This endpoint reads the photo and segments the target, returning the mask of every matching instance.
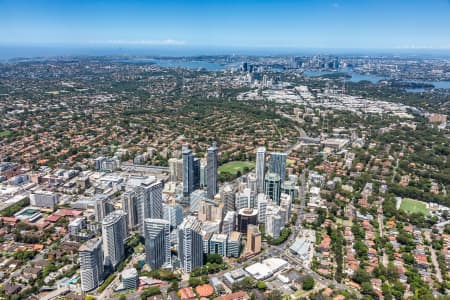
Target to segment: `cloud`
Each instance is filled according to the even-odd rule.
[[[105,44],[126,45],[157,45],[155,46],[162,45],[169,45],[167,46],[174,45],[185,45],[186,43],[187,42],[180,40],[168,39],[160,40],[145,39],[141,40],[107,40],[95,41],[91,41],[91,43],[98,44]]]

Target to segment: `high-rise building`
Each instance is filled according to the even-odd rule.
[[[293,180],[289,180],[284,182],[281,184],[281,193],[284,193],[289,195],[291,199],[291,202],[294,203],[298,196],[298,192],[299,188],[296,183],[297,181],[298,180],[292,181]]]
[[[212,146],[207,149],[207,164],[206,168],[207,168],[206,172],[207,176],[207,197],[210,199],[214,199],[214,197],[218,192],[218,178],[217,174],[218,168],[218,153],[217,155],[218,150],[215,142],[213,142]]]
[[[83,292],[87,292],[97,288],[102,279],[103,273],[103,259],[102,244],[102,240],[97,238],[88,241],[84,244],[80,246],[79,251],[80,268],[81,284],[81,289]]]
[[[256,174],[254,173],[249,173],[247,176],[247,186],[251,191],[252,194],[255,195],[257,194],[257,181]]]
[[[129,268],[131,269],[126,269],[122,271],[121,275],[121,279],[123,287],[126,290],[133,290],[137,288],[139,279],[137,270],[134,268]]]
[[[260,193],[264,192],[264,182],[266,163],[266,148],[264,147],[260,147],[257,149],[256,158],[256,177],[257,193]]]
[[[221,191],[221,199],[224,204],[224,208],[225,212],[234,211],[235,211],[235,194],[230,184],[228,184],[224,186]]]
[[[125,253],[124,241],[127,236],[127,228],[126,215],[124,211],[120,210],[117,210],[112,212],[105,217],[102,222],[102,230],[103,250],[105,261],[105,265],[111,266],[114,269],[124,259]]]
[[[222,227],[222,233],[227,234],[229,234],[235,230],[236,225],[236,221],[237,215],[235,211],[228,211],[225,216],[223,220]]]
[[[240,232],[234,231],[229,234],[227,242],[227,256],[230,257],[239,257],[240,253],[242,235]]]
[[[189,198],[191,194],[194,190],[194,157],[192,152],[193,151],[188,148],[188,145],[184,145],[182,149],[183,165],[183,204],[188,205],[189,205]]]
[[[133,191],[128,191],[123,194],[122,199],[122,208],[125,212],[127,215],[127,220],[128,228],[131,229],[138,225],[137,212],[137,197],[135,192]]]
[[[106,215],[113,211],[113,206],[108,202],[110,198],[106,195],[102,194],[97,194],[94,199],[95,203],[95,218],[97,222],[102,222],[102,221]]]
[[[193,180],[194,190],[199,189],[200,187],[200,182],[201,160],[198,158],[194,157],[193,162],[193,171],[194,175],[193,176]]]
[[[248,208],[244,208],[240,210],[239,209],[238,218],[238,231],[242,233],[246,233],[248,225],[256,225],[257,223],[258,213],[257,209]]]
[[[163,219],[164,219],[170,222],[171,228],[175,228],[181,223],[183,219],[183,215],[182,208],[180,205],[176,204],[163,204]]]
[[[218,203],[218,204],[203,200],[201,203],[200,208],[198,212],[198,219],[201,221],[218,221],[222,220],[224,212],[224,205],[222,202]]]
[[[266,176],[265,181],[265,194],[271,198],[273,202],[277,204],[277,206],[280,202],[281,186],[281,181],[279,175],[276,173],[270,173]]]
[[[200,166],[200,188],[205,188],[207,184],[206,179],[207,181],[206,168],[206,163],[202,160],[201,159]]]
[[[286,153],[276,152],[272,152],[270,153],[269,166],[269,172],[278,174],[281,181],[282,182],[284,181],[286,173],[286,163],[287,155]]]
[[[227,255],[227,247],[228,235],[226,234],[220,234],[217,233],[213,234],[209,242],[209,251],[210,255],[212,253],[221,255],[222,257],[226,257]]]
[[[153,269],[158,269],[165,265],[171,265],[170,234],[170,225],[169,221],[161,219],[153,219],[147,218],[144,222],[145,251],[146,255],[146,261],[149,266]]]
[[[257,225],[249,225],[247,229],[247,237],[246,252],[251,253],[258,254],[261,250],[262,236]]]
[[[283,225],[288,224],[291,216],[291,206],[292,206],[291,202],[291,198],[288,194],[282,193],[281,192],[280,201],[280,207],[283,212],[282,217],[283,215]]]
[[[137,201],[137,222],[141,233],[143,233],[144,220],[147,218],[161,219],[163,216],[162,197],[163,183],[160,181],[156,182],[150,182],[142,183],[136,187]]]
[[[254,208],[254,196],[249,188],[245,188],[242,192],[236,193],[235,202],[235,210],[239,210],[243,208]]]
[[[263,225],[266,221],[266,208],[269,203],[269,201],[268,196],[263,193],[259,193],[257,196],[257,200],[258,218],[258,223],[263,223]]]
[[[30,195],[30,205],[40,207],[50,208],[54,208],[56,204],[57,205],[59,198],[58,194],[48,191],[36,191]]]
[[[186,273],[190,273],[194,269],[203,265],[203,241],[201,231],[201,223],[193,216],[187,216],[179,227],[178,236],[178,254],[182,269]]]
[[[277,214],[274,213],[276,212],[272,210],[271,212],[266,215],[266,218],[265,231],[267,235],[273,238],[278,238],[280,235],[281,230],[283,225],[283,221],[281,216]]]
[[[182,181],[183,179],[183,160],[178,158],[170,158],[168,162],[169,166],[170,176],[170,181]]]

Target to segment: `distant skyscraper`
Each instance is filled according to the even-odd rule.
[[[125,211],[127,215],[127,220],[129,230],[133,228],[138,224],[137,219],[137,197],[135,192],[133,191],[128,191],[123,194],[122,199],[122,207],[124,211]]]
[[[243,208],[254,208],[254,195],[252,195],[251,191],[249,188],[245,188],[242,192],[238,193],[236,193],[235,200],[235,206],[236,210],[239,210]]]
[[[182,269],[186,273],[190,273],[195,268],[203,265],[203,240],[201,232],[201,223],[193,216],[187,216],[179,227],[178,236],[178,254]]]
[[[195,158],[194,156],[193,163],[193,170],[194,174],[193,177],[194,183],[193,181],[194,189],[195,190],[200,188],[200,175],[201,161],[199,158]]]
[[[218,164],[217,147],[215,142],[214,142],[211,147],[207,149],[207,168],[206,172],[207,178],[207,197],[210,199],[214,199],[214,197],[218,192],[218,179],[217,174],[218,168]]]
[[[273,203],[274,201],[278,206],[280,203],[281,185],[281,181],[279,175],[276,173],[270,173],[266,176],[265,181],[265,194],[271,198]]]
[[[222,233],[227,234],[229,234],[235,230],[236,224],[237,213],[234,211],[228,211],[225,216],[222,223]]]
[[[192,152],[193,151],[189,149],[187,145],[184,145],[182,150],[183,164],[183,195],[184,199],[183,202],[185,205],[189,205],[189,198],[194,189],[194,158]]]
[[[103,250],[105,261],[105,265],[110,265],[114,270],[118,264],[124,259],[125,252],[124,241],[127,237],[127,233],[126,216],[124,211],[120,210],[117,210],[112,212],[105,217],[102,222],[102,230]]]
[[[81,281],[81,289],[83,292],[87,292],[97,288],[102,278],[103,274],[103,264],[102,239],[93,239],[88,241],[79,248],[80,269]]]
[[[144,229],[145,245],[146,261],[149,266],[153,269],[160,269],[163,265],[171,263],[170,238],[170,224],[167,220],[159,219],[145,219],[144,223],[145,231]]]
[[[170,158],[168,162],[169,163],[170,177],[170,181],[182,181],[183,177],[182,178],[183,168],[183,161],[182,159],[174,158]]]
[[[264,180],[265,174],[266,154],[266,148],[264,147],[260,147],[257,149],[256,158],[256,177],[257,193],[261,193],[264,192]]]
[[[172,228],[176,228],[181,223],[183,219],[183,215],[182,208],[180,205],[176,204],[173,205],[169,204],[163,204],[163,219],[167,220],[170,224]]]
[[[235,194],[231,185],[227,184],[228,185],[225,185],[221,191],[221,200],[224,204],[224,211],[226,212],[235,210]]]
[[[271,173],[275,173],[279,175],[281,182],[283,182],[285,178],[286,170],[286,165],[287,153],[273,152],[271,154],[270,152],[269,168],[269,172]]]
[[[145,232],[143,228],[144,223],[144,219],[149,218],[153,218],[160,219],[163,217],[162,196],[163,184],[160,180],[159,182],[143,183],[136,187],[137,197],[137,222],[139,226],[141,233]]]
[[[260,252],[261,248],[262,236],[257,225],[249,225],[247,229],[247,237],[246,252],[254,253],[256,254]]]
[[[106,215],[112,211],[113,209],[112,204],[108,203],[109,197],[106,195],[102,194],[99,194],[95,195],[95,218],[97,222],[102,222],[102,221]]]

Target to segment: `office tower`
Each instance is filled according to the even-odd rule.
[[[80,246],[79,251],[80,270],[81,280],[81,289],[83,292],[87,292],[97,288],[102,278],[103,274],[103,264],[102,239],[93,239],[88,241],[84,244]]]
[[[199,189],[200,187],[200,176],[201,160],[198,158],[194,157],[193,162],[193,185],[194,190]]]
[[[227,245],[228,235],[226,234],[220,234],[217,233],[213,234],[209,242],[209,253],[212,254],[218,254],[222,256],[222,257],[226,257],[227,255]]]
[[[128,228],[131,229],[138,225],[137,218],[137,197],[135,192],[133,191],[128,191],[123,194],[122,199],[122,208],[125,212],[127,215],[127,220]]]
[[[286,165],[287,153],[273,152],[271,154],[270,152],[269,167],[269,172],[278,174],[281,181],[283,182],[285,178],[286,170]]]
[[[153,219],[147,218],[144,222],[145,231],[144,229],[145,245],[146,261],[149,266],[153,269],[158,269],[165,265],[171,265],[170,234],[170,224],[167,220],[159,219]]]
[[[219,220],[215,221],[207,221],[201,222],[202,224],[202,233],[210,232],[213,233],[220,233],[220,229],[221,221]]]
[[[171,158],[168,160],[170,175],[170,181],[182,181],[183,179],[183,160],[178,158]]]
[[[266,159],[266,148],[264,147],[260,147],[257,149],[256,158],[256,177],[257,193],[261,193],[264,192],[264,183]]]
[[[298,181],[296,180],[290,180],[283,182],[281,185],[281,193],[284,193],[289,195],[291,199],[291,202],[294,203],[298,196],[298,192],[299,188],[296,183]]]
[[[108,202],[109,198],[107,195],[101,194],[97,194],[94,199],[95,203],[95,220],[98,222],[102,222],[102,221],[106,215],[108,215],[112,210],[113,212],[113,206],[109,203]]]
[[[236,193],[235,204],[235,209],[238,210],[242,209],[243,208],[254,208],[254,197],[252,194],[250,189],[249,188],[245,188],[242,192]]]
[[[163,204],[163,219],[164,219],[170,222],[171,228],[175,228],[181,223],[183,219],[183,215],[182,208],[180,205],[176,204]]]
[[[257,209],[248,208],[244,208],[240,210],[239,209],[238,218],[238,231],[242,233],[246,233],[248,225],[256,225],[257,223],[258,213]]]
[[[137,289],[138,283],[138,273],[136,269],[135,268],[132,268],[128,269],[122,270],[121,277],[122,284],[125,290],[132,290]]]
[[[234,211],[228,211],[225,216],[223,220],[222,227],[222,233],[227,234],[229,234],[235,230],[236,224],[237,213]]]
[[[214,233],[212,232],[203,232],[202,235],[203,248],[203,252],[205,255],[209,254],[209,250],[210,242],[211,238]]]
[[[143,233],[144,220],[147,218],[161,219],[163,217],[162,196],[163,184],[160,180],[159,182],[148,182],[142,183],[136,187],[137,199],[137,222],[141,233]]]
[[[225,212],[234,211],[235,211],[235,194],[230,184],[226,184],[221,191],[221,199],[224,204],[224,208]]]
[[[102,230],[103,250],[105,261],[105,265],[111,266],[114,270],[123,259],[125,255],[125,251],[124,242],[127,236],[126,214],[121,210],[117,210],[112,212],[105,217],[102,222]]]
[[[281,181],[279,175],[275,173],[270,173],[266,176],[265,181],[265,194],[271,198],[273,203],[279,204],[280,202],[281,186]]]
[[[267,197],[264,193],[259,193],[257,196],[257,200],[258,218],[258,223],[260,223],[264,224],[266,221],[266,208],[269,203],[268,195]]]
[[[203,241],[201,231],[201,223],[193,216],[187,216],[179,227],[178,236],[178,254],[182,269],[186,273],[190,273],[194,269],[203,265]]]
[[[240,253],[242,235],[240,232],[234,231],[229,234],[227,242],[227,256],[230,257],[239,257]]]
[[[277,214],[273,213],[276,211],[270,211],[271,213],[266,214],[266,218],[265,231],[267,235],[273,238],[278,238],[280,235],[281,229],[283,226],[283,221],[281,216]]]
[[[194,189],[194,158],[192,152],[188,147],[187,145],[184,145],[182,149],[183,165],[183,198],[184,196],[183,203],[185,205],[189,205],[189,198]]]
[[[254,173],[249,173],[247,176],[247,186],[251,191],[252,194],[255,195],[257,194],[257,181],[256,174]]]
[[[283,221],[283,225],[288,224],[291,216],[291,197],[287,194],[281,193],[280,200],[280,207],[282,211]]]
[[[202,160],[201,159],[200,166],[200,188],[205,188],[207,184],[206,179],[207,181],[206,169],[206,165],[204,161]]]
[[[247,229],[247,235],[246,252],[251,253],[258,254],[261,250],[262,236],[257,225],[249,225]]]
[[[214,197],[218,192],[218,178],[217,174],[218,168],[218,164],[217,147],[215,141],[210,148],[207,149],[207,164],[206,168],[207,168],[206,172],[207,176],[207,197],[210,199],[214,199]]]
[[[208,201],[203,200],[200,205],[200,208],[198,212],[198,219],[203,222],[204,221],[221,221],[224,213],[224,205],[221,201],[219,204],[211,203]]]

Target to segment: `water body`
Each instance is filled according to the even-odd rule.
[[[150,64],[155,64],[162,67],[173,68],[199,69],[204,69],[208,71],[219,71],[224,70],[228,68],[227,66],[216,63],[209,62],[205,61],[194,60],[172,59],[156,59],[148,58],[150,59],[142,58],[129,58],[131,59],[120,60],[121,62],[141,64],[149,63]]]
[[[342,70],[339,70],[339,72],[345,73],[351,76],[351,78],[345,80],[352,82],[369,81],[373,83],[377,83],[381,80],[388,80],[392,78],[386,77],[382,77],[370,74],[361,74],[357,73],[350,69],[346,69]],[[450,89],[450,81],[428,81],[406,80],[402,80],[405,82],[409,82],[424,83],[433,84],[435,88],[442,89]],[[316,77],[331,74],[334,72],[324,71],[308,70],[304,72],[304,76],[311,77]],[[406,91],[411,92],[423,92],[427,89],[421,88],[407,88]]]

